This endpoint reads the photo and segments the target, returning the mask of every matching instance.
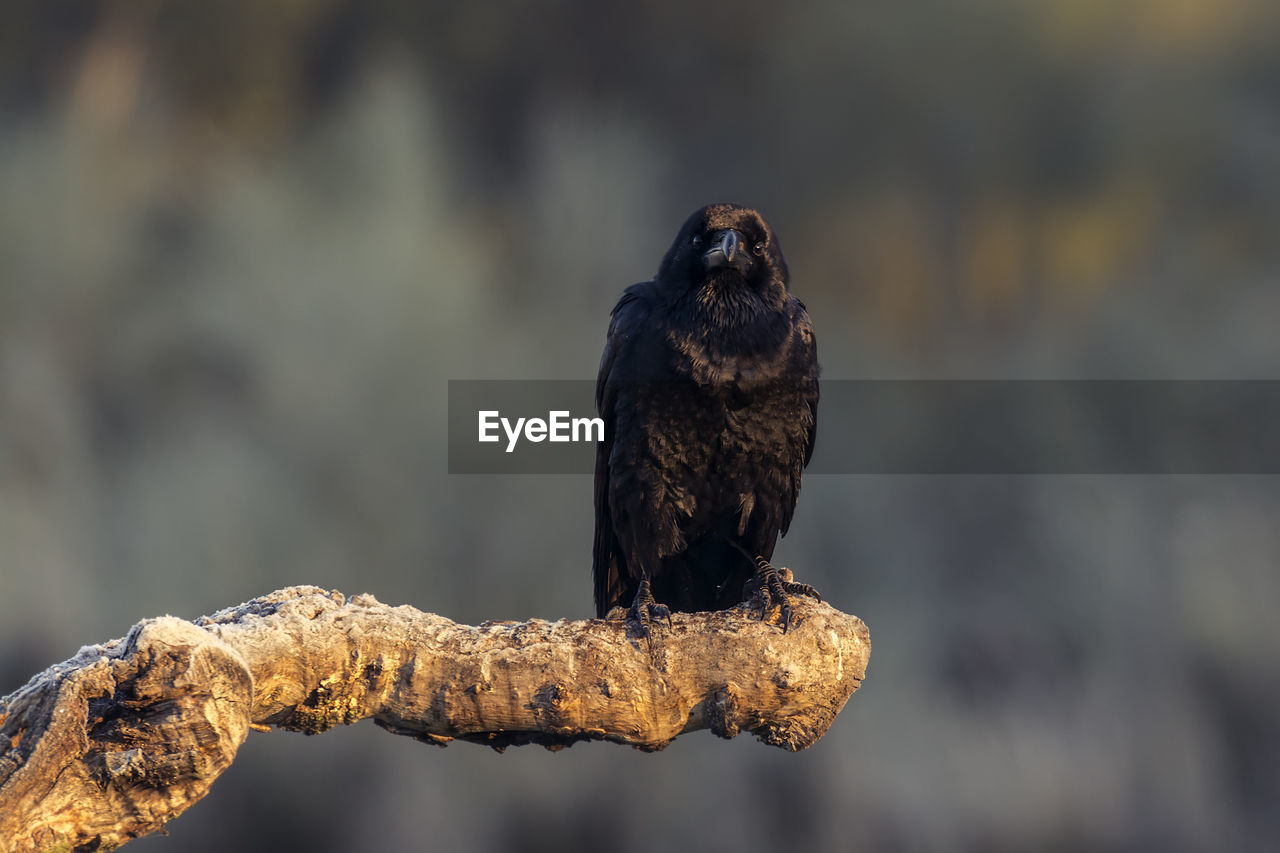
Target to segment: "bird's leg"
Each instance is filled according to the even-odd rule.
[[[780,605],[783,633],[787,632],[791,623],[792,614],[789,594],[803,595],[822,600],[820,595],[815,588],[807,584],[792,582],[789,571],[785,576],[761,556],[756,555],[752,558],[756,568],[756,574],[748,583],[748,588],[754,587],[753,601],[759,608],[759,617],[763,622],[770,607],[775,603]]]
[[[660,603],[653,597],[648,579],[642,577],[627,618],[636,625],[640,636],[649,636],[651,621],[655,619],[665,619],[671,628],[672,624],[670,609],[666,606]]]

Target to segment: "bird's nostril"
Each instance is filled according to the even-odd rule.
[[[740,243],[736,232],[732,230],[724,232],[720,245],[727,259],[731,262],[738,250]]]

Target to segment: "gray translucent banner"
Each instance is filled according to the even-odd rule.
[[[834,474],[1280,474],[1280,380],[967,381],[823,380],[816,449],[807,473]],[[457,380],[449,382],[449,473],[544,474],[591,474],[596,446],[594,380]]]

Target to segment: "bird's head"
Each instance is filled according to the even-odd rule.
[[[788,271],[776,237],[765,219],[753,209],[733,204],[712,204],[695,211],[685,222],[659,268],[658,281],[699,294],[700,298],[736,301],[752,295],[771,305],[780,304],[786,299]]]

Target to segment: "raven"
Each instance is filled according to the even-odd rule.
[[[613,311],[596,386],[596,406],[605,423],[604,440],[597,447],[595,481],[594,595],[597,615],[604,618],[614,607],[629,606],[628,617],[647,636],[652,619],[670,619],[670,611],[724,610],[748,599],[758,601],[761,619],[772,604],[780,604],[784,632],[791,621],[787,592],[817,596],[813,587],[784,580],[769,562],[779,535],[787,532],[814,443],[819,394],[815,336],[803,303],[788,293],[788,271],[776,237],[759,212],[735,204],[712,204],[693,213],[683,225],[652,280],[627,287]]]

